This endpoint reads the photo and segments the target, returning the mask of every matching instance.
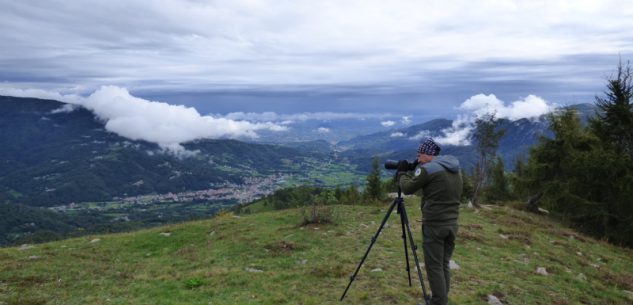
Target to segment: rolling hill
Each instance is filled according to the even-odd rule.
[[[244,215],[223,214],[212,219],[178,224],[129,233],[91,236],[42,244],[0,249],[0,303],[8,305],[25,304],[340,304],[413,304],[420,301],[421,292],[415,276],[412,288],[407,283],[399,220],[393,215],[369,255],[343,303],[339,302],[340,297],[386,211],[387,206],[358,206],[333,206],[336,224],[301,226],[301,210],[287,210]],[[633,300],[633,252],[579,234],[544,217],[501,206],[486,206],[478,211],[462,209],[456,252],[450,304],[487,304],[493,298],[504,304],[631,304]],[[412,221],[413,234],[419,244],[420,226],[419,197],[406,198]]]

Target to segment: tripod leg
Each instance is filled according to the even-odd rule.
[[[412,250],[416,267],[417,267],[418,276],[421,284],[425,301],[425,304],[430,305],[430,296],[427,292],[424,282],[420,266],[418,257],[416,252],[417,248],[414,242],[413,238],[409,224],[408,218],[405,207],[403,205],[400,209],[402,218],[407,230],[408,236]]]
[[[402,231],[402,237],[404,244],[404,249],[406,265],[406,269],[408,276],[408,280],[410,288],[412,285],[409,260],[407,242],[406,234],[404,217],[402,211],[402,205],[404,204],[398,204],[398,214],[400,214],[401,223]]]
[[[401,198],[396,198],[390,206],[379,228],[374,236],[372,237],[371,242],[364,255],[362,259],[358,265],[354,273],[350,278],[350,281],[340,299],[342,301],[355,278],[368,255],[375,242],[380,234],[380,233],[388,219],[394,208],[398,203]]]

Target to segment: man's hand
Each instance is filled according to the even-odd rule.
[[[409,170],[409,162],[406,160],[400,160],[398,163],[397,168],[397,172],[405,172]]]

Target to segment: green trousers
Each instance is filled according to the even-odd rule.
[[[431,305],[446,305],[448,302],[448,294],[450,287],[450,273],[449,262],[452,256],[455,246],[455,241],[458,229],[458,225],[433,225],[423,224],[422,228],[423,240],[423,247],[425,267],[429,284],[432,292]]]

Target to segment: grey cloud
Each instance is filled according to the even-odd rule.
[[[428,3],[415,1],[344,3],[337,1],[296,1],[280,3],[271,1],[162,1],[117,0],[90,2],[68,1],[5,1],[0,16],[0,40],[4,42],[0,55],[0,80],[12,86],[59,90],[87,95],[104,85],[114,85],[124,87],[141,96],[165,97],[195,93],[214,95],[228,88],[247,89],[281,88],[294,93],[346,85],[345,101],[321,101],[317,105],[300,104],[311,112],[345,109],[349,113],[352,103],[382,112],[395,105],[407,112],[426,114],[457,106],[462,101],[477,93],[494,93],[506,101],[533,94],[555,101],[568,100],[588,101],[601,88],[603,76],[615,67],[618,52],[625,58],[633,56],[633,44],[626,30],[633,25],[631,10],[617,9],[623,5],[617,1],[583,2],[568,6],[555,1],[527,5],[519,1],[507,6],[475,4],[470,0],[435,4],[443,14],[429,14]],[[279,109],[246,110],[261,112],[294,107],[279,101]],[[537,14],[542,17],[536,23],[532,17]],[[245,102],[245,106],[258,107],[251,102]]]

